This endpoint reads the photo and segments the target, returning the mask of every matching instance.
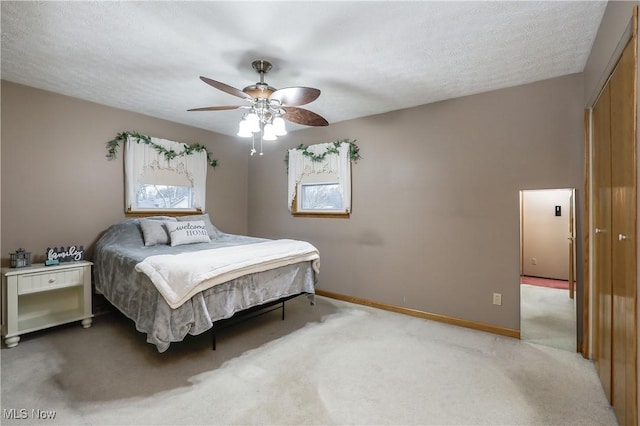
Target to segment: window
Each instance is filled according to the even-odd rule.
[[[320,211],[327,210],[344,211],[343,204],[341,186],[337,181],[333,183],[301,183],[299,186],[300,192],[300,196],[298,200],[298,211]]]
[[[139,212],[182,211],[204,211],[207,168],[208,164],[206,152],[194,152],[187,155],[180,155],[168,159],[153,146],[139,141],[132,137],[128,137],[125,146],[126,212],[131,213]],[[185,144],[156,138],[151,138],[152,143],[178,153],[184,152]]]
[[[289,168],[289,196],[288,201],[290,210],[294,216],[349,217],[351,208],[351,173],[349,151],[350,147],[349,143],[336,144],[332,143],[311,145],[305,149],[306,156],[301,149],[289,150],[288,164]],[[334,150],[338,146],[337,153],[327,153],[328,148]]]
[[[136,200],[136,207],[142,209],[189,209],[192,205],[193,195],[193,188],[189,186],[161,185],[153,184],[139,183],[137,187]]]

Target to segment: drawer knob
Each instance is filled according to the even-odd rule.
[[[50,278],[49,281],[49,283],[53,283],[57,280],[54,278]]]

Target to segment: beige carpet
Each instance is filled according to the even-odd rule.
[[[192,337],[159,355],[129,321],[114,314],[97,317],[93,327],[85,330],[76,324],[26,336],[16,348],[1,350],[3,424],[89,424],[93,425],[184,424],[502,424],[539,425],[616,424],[591,362],[571,352],[323,298],[312,308],[303,297],[289,302],[285,322],[275,312],[218,334],[218,351],[211,351],[209,336]],[[57,412],[54,420],[36,420],[31,417],[33,409]],[[11,412],[28,412],[25,420],[7,419]]]

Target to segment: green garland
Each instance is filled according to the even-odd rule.
[[[359,147],[355,144],[356,140],[340,139],[333,142],[333,145],[329,147],[326,151],[321,154],[315,154],[308,150],[308,146],[305,147],[302,143],[295,149],[301,150],[303,155],[310,158],[314,162],[321,162],[330,154],[339,154],[339,150],[342,143],[349,143],[349,156],[351,161],[355,163],[362,158],[359,152]],[[287,151],[285,161],[288,167],[289,155],[289,151]]]
[[[169,150],[162,146],[151,141],[151,137],[134,132],[125,132],[120,133],[112,140],[107,143],[108,154],[105,156],[110,160],[114,160],[117,156],[118,149],[121,143],[124,144],[128,137],[130,137],[138,143],[144,143],[154,148],[159,153],[164,155],[167,160],[170,160],[179,157],[192,154],[195,152],[206,152],[208,164],[215,169],[218,165],[218,161],[212,158],[210,152],[208,152],[204,146],[198,143],[191,145],[184,144],[184,150],[180,152],[170,149]]]

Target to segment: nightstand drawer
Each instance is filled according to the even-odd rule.
[[[85,269],[80,267],[72,269],[56,271],[20,275],[18,278],[18,295],[26,294],[71,286],[82,285],[84,281],[83,273]]]

